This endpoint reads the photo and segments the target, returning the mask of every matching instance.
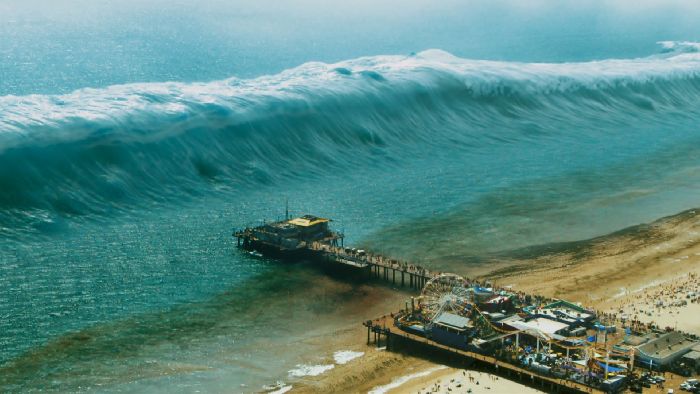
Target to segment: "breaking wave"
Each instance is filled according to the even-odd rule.
[[[502,144],[537,138],[578,138],[577,119],[587,118],[615,124],[659,113],[691,111],[700,99],[700,43],[663,41],[661,53],[639,59],[613,59],[581,63],[521,63],[461,59],[443,51],[431,50],[407,56],[364,57],[335,64],[309,63],[276,75],[247,80],[233,78],[209,83],[150,83],[121,85],[98,89],[83,89],[64,95],[3,96],[0,104],[0,227],[20,226],[28,221],[117,210],[145,201],[166,201],[177,196],[193,196],[221,189],[239,190],[298,178],[322,175],[353,166],[390,165],[435,146],[474,151],[485,144]],[[552,119],[572,125],[568,130],[546,129]]]

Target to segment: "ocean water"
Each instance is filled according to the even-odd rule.
[[[33,390],[143,392],[248,392],[279,380],[292,384],[299,371],[318,371],[336,363],[329,345],[338,329],[388,311],[376,307],[376,299],[396,299],[399,308],[403,294],[324,272],[306,263],[284,264],[239,253],[230,236],[232,228],[280,217],[287,197],[293,212],[330,216],[351,242],[440,269],[466,273],[483,260],[527,246],[589,238],[697,206],[700,199],[700,30],[692,3],[593,3],[583,6],[515,2],[429,3],[360,2],[351,7],[308,2],[173,3],[128,1],[118,4],[34,1],[0,3],[0,392]]]

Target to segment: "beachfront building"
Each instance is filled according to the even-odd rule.
[[[677,331],[673,331],[665,333],[652,333],[644,337],[637,337],[635,342],[640,344],[636,346],[635,355],[635,360],[640,364],[651,369],[667,369],[672,363],[691,351],[698,343],[687,338],[685,334]]]
[[[451,313],[447,312],[442,312],[432,321],[431,338],[435,341],[450,346],[461,349],[466,349],[468,341],[473,331],[474,327],[473,323],[469,318]]]

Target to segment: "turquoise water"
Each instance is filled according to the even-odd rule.
[[[650,2],[631,8],[600,3],[571,8],[524,6],[515,2],[432,5],[388,2],[335,6],[313,3],[209,3],[202,5],[128,2],[118,5],[28,1],[0,4],[0,319],[0,388],[19,391],[31,389],[121,391],[252,391],[277,380],[290,380],[287,371],[302,363],[322,363],[328,348],[317,338],[372,316],[374,300],[387,298],[389,291],[324,274],[302,262],[289,266],[239,253],[230,240],[231,228],[281,216],[287,196],[293,210],[332,217],[352,242],[443,269],[465,272],[488,256],[531,245],[588,238],[697,206],[700,195],[700,106],[700,29],[693,22],[698,12],[681,2],[659,7]]]

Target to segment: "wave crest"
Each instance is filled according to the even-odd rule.
[[[282,179],[321,174],[365,161],[369,163],[418,153],[427,145],[461,145],[475,149],[482,143],[504,143],[533,136],[526,132],[503,127],[509,120],[562,119],[582,117],[613,116],[615,122],[640,117],[640,112],[681,111],[700,99],[700,56],[698,43],[662,42],[665,53],[637,59],[613,59],[582,63],[524,63],[461,59],[438,49],[405,56],[364,57],[335,64],[311,63],[274,75],[248,80],[234,78],[206,83],[148,83],[113,86],[102,89],[83,89],[64,95],[0,96],[0,205],[5,213],[0,223],[43,213],[70,215],[110,211],[145,199],[160,200],[169,196],[205,193],[214,183],[217,188],[242,188],[274,183]]]

